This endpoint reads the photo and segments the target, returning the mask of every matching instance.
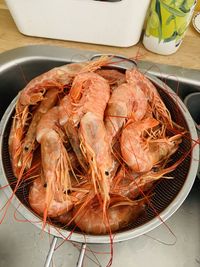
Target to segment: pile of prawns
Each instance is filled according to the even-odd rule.
[[[93,234],[104,234],[116,231],[126,226],[133,221],[143,212],[148,201],[144,194],[151,188],[155,182],[176,168],[176,164],[166,167],[171,155],[176,152],[182,140],[182,134],[168,134],[168,129],[175,127],[169,112],[151,81],[135,68],[122,73],[116,69],[101,68],[111,63],[111,57],[101,57],[94,61],[68,64],[51,70],[33,79],[19,94],[16,106],[9,138],[9,151],[14,175],[16,176],[18,186],[25,180],[31,179],[28,201],[33,210],[42,217],[45,225],[47,219],[55,220],[65,225],[75,225],[83,232]]]

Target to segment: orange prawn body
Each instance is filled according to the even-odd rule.
[[[34,211],[41,216],[44,216],[45,211],[47,211],[47,217],[55,218],[69,211],[73,208],[73,203],[70,198],[71,197],[66,197],[62,191],[62,195],[59,191],[55,194],[54,194],[53,198],[47,207],[46,198],[48,184],[42,182],[41,178],[36,178],[38,179],[34,180],[29,192],[29,203]]]
[[[60,192],[61,195],[71,189],[71,180],[69,172],[70,168],[69,160],[69,156],[67,151],[64,146],[63,142],[62,137],[63,132],[61,130],[58,126],[59,118],[59,109],[56,105],[44,115],[41,119],[37,127],[37,133],[36,137],[38,142],[41,146],[42,174],[43,172],[44,179],[47,184],[46,193],[46,197],[45,201],[47,209],[51,204],[55,196]]]
[[[109,200],[109,176],[114,164],[111,154],[111,149],[107,137],[106,131],[103,120],[104,116],[104,112],[110,96],[110,88],[107,81],[96,73],[84,73],[76,76],[73,83],[70,91],[70,95],[72,100],[72,106],[74,103],[74,110],[71,119],[76,126],[80,122],[79,134],[81,141],[81,149],[90,167],[91,177],[96,193],[98,192],[102,195],[104,204]]]
[[[75,125],[79,123],[82,117],[88,112],[92,113],[99,117],[103,120],[104,112],[110,96],[110,88],[108,82],[102,77],[95,73],[83,73],[76,76],[73,82],[70,92],[70,96],[72,100],[72,105],[74,105],[72,120],[73,120]]]
[[[96,73],[103,77],[106,81],[107,80],[110,86],[112,91],[116,89],[117,87],[126,82],[125,74],[114,69],[99,69],[101,70],[97,70]]]
[[[87,159],[89,163],[91,174],[91,178],[95,188],[96,193],[100,192],[100,193],[105,201],[109,201],[110,179],[111,173],[114,167],[114,162],[111,154],[110,145],[109,145],[105,127],[101,119],[100,119],[95,115],[89,112],[82,118],[80,125],[80,136],[82,143],[82,147],[83,153]]]
[[[62,90],[64,87],[69,85],[77,74],[96,70],[102,66],[108,64],[110,60],[109,57],[102,57],[97,60],[79,63],[68,64],[58,67],[54,68],[47,72],[38,76],[30,81],[20,94],[19,101],[22,106],[35,105],[39,101],[43,100],[43,95],[45,91],[51,89],[49,88],[55,87],[59,89],[57,90]]]
[[[72,113],[73,106],[72,105],[71,99],[69,94],[68,94],[60,101],[59,108],[59,124],[62,126],[64,126],[68,121]]]
[[[72,218],[72,214],[70,212],[75,206],[83,201],[85,196],[87,195],[90,190],[91,186],[89,183],[80,184],[72,180],[73,188],[69,194],[65,191],[55,191],[49,203],[47,203],[47,197],[48,187],[52,185],[48,182],[50,181],[45,182],[42,176],[40,176],[34,180],[30,188],[29,193],[29,203],[32,208],[35,212],[41,216],[46,220],[46,217],[55,218],[59,220],[60,222],[65,223],[67,222],[67,219]]]
[[[131,70],[127,70],[126,74],[127,78],[130,82],[132,84],[137,87],[138,87],[142,90],[150,105],[153,113],[154,113],[156,119],[167,125],[173,126],[172,125],[172,121],[171,116],[168,110],[162,100],[155,87],[151,81],[142,73],[137,69],[136,68]]]
[[[30,166],[32,157],[31,153],[24,153],[28,155],[23,159],[24,155],[22,155],[23,151],[23,139],[26,133],[26,128],[29,123],[29,107],[37,105],[41,101],[45,100],[45,93],[50,90],[57,89],[58,93],[62,91],[67,86],[71,85],[72,81],[77,74],[96,70],[102,66],[107,64],[110,62],[110,58],[105,56],[93,61],[78,63],[69,64],[59,67],[53,69],[31,80],[26,86],[19,94],[16,106],[16,113],[12,123],[11,132],[9,138],[9,150],[13,168],[13,172],[18,179],[22,179],[23,172],[26,168]]]
[[[125,122],[130,118],[131,118],[137,121],[142,119],[145,115],[147,110],[147,99],[140,87],[132,83],[126,75],[126,83],[121,84],[120,86],[113,91],[107,106],[106,113],[105,123],[108,135],[110,142],[113,140]]]
[[[92,201],[79,212],[75,208],[74,215],[75,219],[74,220],[76,225],[84,232],[88,234],[95,234],[100,235],[114,232],[127,226],[130,222],[135,220],[145,209],[145,201],[126,202],[123,203],[123,198],[120,198],[119,202],[112,199],[113,205],[107,208],[106,215],[102,208],[99,204],[95,199]]]
[[[152,170],[148,172],[142,174],[136,173],[130,170],[124,170],[124,168],[121,168],[113,180],[111,190],[110,192],[113,194],[123,196],[121,197],[126,197],[133,200],[139,197],[139,196],[143,197],[145,193],[146,192],[150,189],[155,182],[164,177],[164,175],[169,173],[173,171],[176,167],[176,164],[173,165],[167,168],[162,168],[155,171]]]
[[[52,88],[46,93],[43,101],[39,105],[34,113],[29,127],[25,136],[23,130],[23,125],[27,119],[25,114],[24,122],[15,118],[17,125],[13,124],[11,129],[11,133],[9,137],[9,149],[14,173],[17,178],[22,175],[24,171],[29,169],[31,165],[33,154],[36,148],[36,128],[42,116],[50,109],[54,106],[57,101],[58,96],[58,92],[56,88]],[[18,148],[16,148],[16,144],[18,144]],[[27,114],[29,113],[24,112]]]
[[[181,135],[177,135],[172,137],[173,138],[167,137],[162,139],[158,139],[150,141],[145,137],[145,133],[148,129],[152,129],[159,125],[158,121],[152,118],[145,118],[144,120],[137,122],[131,122],[123,129],[120,142],[121,146],[121,151],[123,158],[129,167],[134,171],[139,173],[144,172],[150,171],[154,165],[158,164],[161,161],[168,158],[174,153],[175,153],[178,148],[178,146],[181,142]]]

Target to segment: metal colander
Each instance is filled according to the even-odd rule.
[[[173,91],[165,84],[155,77],[148,75],[157,88],[162,98],[171,114],[173,121],[182,126],[188,132],[184,137],[179,149],[173,156],[170,164],[172,164],[183,156],[187,154],[184,161],[169,175],[175,177],[172,179],[161,179],[155,187],[151,202],[145,213],[127,227],[115,233],[114,242],[127,240],[143,234],[155,228],[168,218],[178,209],[185,199],[190,191],[196,176],[198,165],[199,155],[198,146],[194,145],[197,138],[196,128],[190,115],[183,103]],[[2,186],[9,184],[9,186],[5,188],[5,192],[8,198],[12,196],[16,181],[12,171],[8,150],[8,139],[16,101],[16,97],[7,109],[2,119],[0,126],[0,146],[1,150],[0,171],[0,182]],[[25,218],[38,227],[42,229],[42,220],[38,220],[38,215],[33,212],[27,200],[28,199],[29,185],[24,182],[16,192],[14,197],[12,199],[12,203]],[[85,235],[76,229],[70,237],[71,240],[83,243],[110,243],[110,235]],[[70,233],[70,229],[66,229],[57,224],[53,224],[49,222],[49,225],[45,227],[45,231],[57,237],[68,237]]]

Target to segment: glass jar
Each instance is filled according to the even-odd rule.
[[[159,54],[168,55],[176,52],[180,46],[188,27],[191,20],[197,0],[152,0],[148,14],[145,31],[143,38],[143,43],[146,48],[151,51]]]

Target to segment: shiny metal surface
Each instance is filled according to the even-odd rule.
[[[86,250],[87,245],[85,243],[83,244],[82,244],[79,257],[77,264],[77,267],[83,267],[83,263]]]
[[[9,80],[7,79],[1,81],[1,88],[3,88],[4,83],[12,82],[12,79],[18,79],[23,88],[24,84],[35,76],[38,75],[36,67],[38,63],[40,66],[40,71],[45,71],[49,69],[53,66],[62,64],[62,59],[65,63],[67,60],[62,56],[65,55],[69,60],[68,50],[61,48],[52,48],[56,57],[52,56],[52,59],[49,55],[49,50],[45,47],[28,47],[24,49],[19,49],[14,51],[10,51],[4,59],[4,54],[0,60],[1,65],[0,70],[2,74],[6,69],[6,62],[9,62],[9,57],[14,63],[12,67],[15,71],[12,70],[9,77]],[[186,71],[181,70],[177,69],[176,74],[184,74],[184,78],[183,81],[179,76],[179,85],[181,80],[182,81],[181,85],[187,85],[183,88],[190,88],[189,86],[191,85],[192,90],[198,90],[199,83],[198,77],[192,80],[192,83],[188,84],[189,78],[186,79],[187,75],[185,75]],[[7,101],[9,105],[10,100],[14,97],[20,88],[15,87],[12,83],[12,96],[6,92],[0,89],[0,100],[4,100],[1,106],[2,112],[6,106]],[[72,61],[78,61],[88,59],[96,53],[84,51],[84,53],[79,53],[76,49],[75,51],[71,50],[70,53],[70,58],[72,54],[73,56]],[[144,69],[148,69],[148,63],[142,62],[138,62]],[[176,84],[174,79],[167,79],[167,82],[173,83],[173,87],[177,88]],[[161,66],[156,66],[159,68],[159,72],[157,72],[157,76],[159,76]],[[90,260],[86,266],[92,266]],[[186,90],[183,91],[185,92],[181,91],[182,95],[186,94]],[[166,77],[170,74],[166,71],[165,73]],[[200,228],[196,227],[198,235]],[[197,211],[196,217],[200,218],[199,217],[199,213]],[[43,266],[40,261],[40,265],[32,265],[35,266]],[[0,227],[0,237],[1,235],[1,231],[2,227]],[[33,63],[35,59],[35,65],[29,63]],[[30,72],[34,76],[30,76]],[[26,265],[18,265],[21,266],[28,266]],[[181,223],[177,221],[178,225]],[[168,232],[169,236],[172,235]],[[122,266],[120,265],[113,265],[116,266]],[[151,72],[152,70],[152,64],[151,66]],[[170,71],[170,68],[166,70]],[[172,70],[172,74],[175,70]],[[10,86],[7,83],[6,86]],[[122,243],[128,243],[127,241]],[[122,264],[125,261],[121,261]],[[29,75],[26,74],[26,70],[27,72]],[[74,265],[68,265],[71,266],[76,266]],[[128,266],[133,266],[131,265],[125,265]],[[4,266],[9,266],[8,264]],[[187,79],[187,83],[185,82]],[[160,238],[162,235],[158,237]],[[187,76],[190,77],[190,75]],[[199,206],[198,209],[199,212]],[[117,247],[117,245],[114,246]]]
[[[58,238],[54,236],[51,243],[50,247],[45,263],[44,267],[50,267],[52,260],[54,252]]]

